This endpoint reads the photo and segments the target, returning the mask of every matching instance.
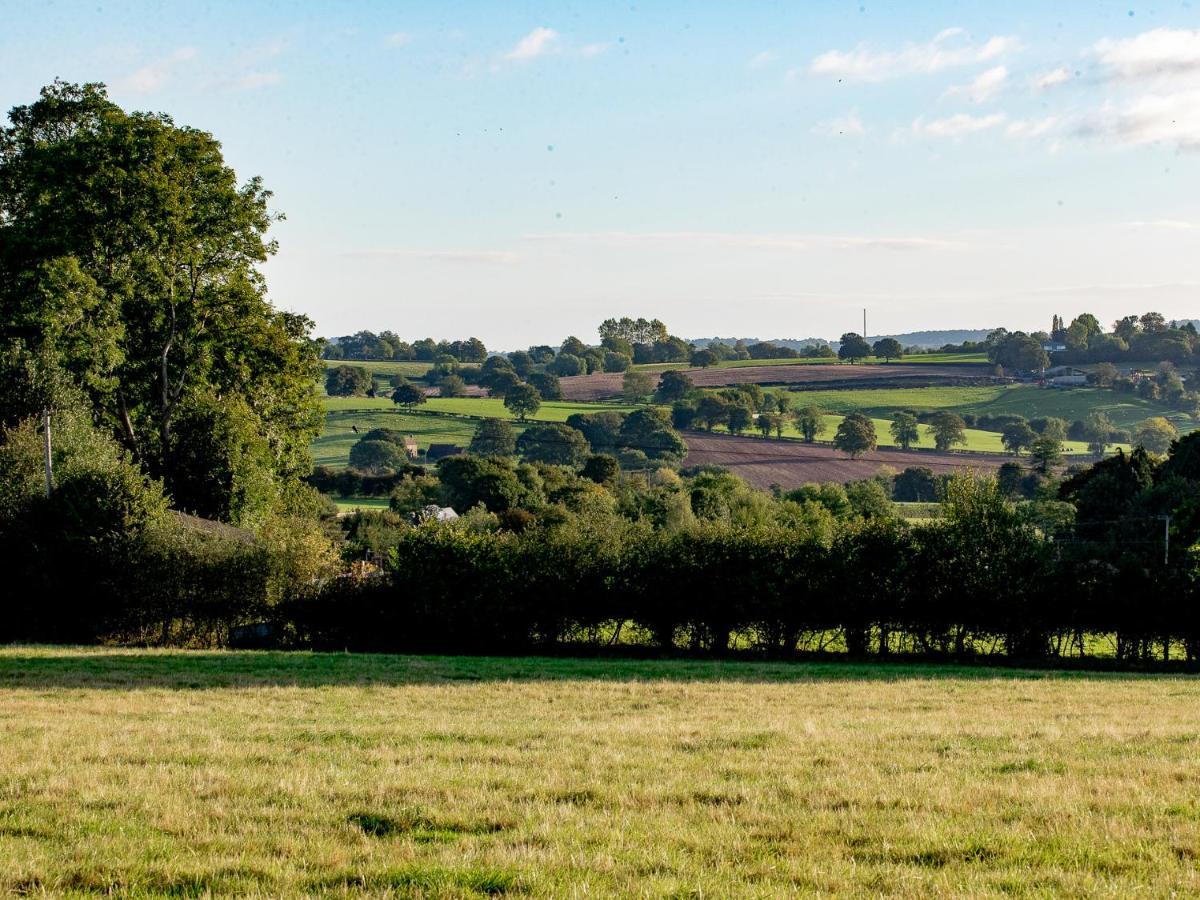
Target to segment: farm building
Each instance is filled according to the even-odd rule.
[[[417,460],[419,456],[419,447],[414,436],[410,434],[404,437],[403,443],[406,453],[410,460]]]
[[[1047,369],[1043,374],[1043,381],[1046,385],[1054,387],[1070,387],[1085,386],[1087,382],[1087,373],[1080,369],[1069,366],[1057,366]]]

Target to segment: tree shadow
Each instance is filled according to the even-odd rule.
[[[204,651],[12,646],[0,649],[0,690],[130,690],[153,689],[184,690],[293,686],[299,687],[439,685],[478,682],[626,681],[779,684],[814,682],[889,682],[902,680],[991,679],[1030,680],[1065,679],[1136,679],[1153,673],[1109,669],[1100,659],[1058,668],[1021,668],[996,665],[994,661],[976,663],[900,660],[884,662],[829,659],[771,662],[736,660],[661,659],[618,657],[512,656],[433,656],[285,651]],[[1181,667],[1165,670],[1176,673],[1188,671]]]

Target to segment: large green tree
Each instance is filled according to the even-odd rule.
[[[210,460],[172,438],[178,421],[205,417],[212,404],[230,401],[239,411],[221,430],[243,445],[252,434],[265,441],[264,465],[279,489],[311,469],[308,446],[322,424],[314,383],[320,371],[309,319],[274,309],[259,267],[277,248],[266,232],[279,216],[268,207],[271,195],[257,177],[240,184],[212,134],[178,125],[166,114],[127,113],[110,100],[103,85],[54,82],[33,103],[10,110],[8,125],[0,130],[0,343],[50,355],[86,392],[98,421],[110,429],[147,472],[163,479],[170,494],[180,485],[199,486]],[[230,509],[228,497],[213,496],[198,506]],[[211,491],[223,491],[220,480],[210,480]],[[230,458],[225,447],[215,451],[219,460]]]

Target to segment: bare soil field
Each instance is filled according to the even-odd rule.
[[[714,387],[748,383],[790,385],[819,385],[829,387],[844,383],[848,386],[907,387],[950,384],[973,384],[989,379],[989,368],[984,365],[892,365],[882,364],[844,365],[799,364],[795,365],[773,365],[681,370],[699,387]],[[623,373],[597,374],[565,377],[561,379],[563,399],[573,401],[592,401],[610,398],[620,395]],[[647,373],[658,379],[659,373]]]
[[[743,437],[695,431],[683,434],[690,450],[683,465],[718,465],[728,469],[755,487],[765,489],[776,483],[786,491],[807,483],[839,482],[868,478],[885,465],[899,471],[911,466],[923,466],[939,474],[962,470],[993,471],[1011,458],[999,454],[953,453],[913,450],[907,451],[882,448],[854,460],[826,444],[806,444],[795,441]]]

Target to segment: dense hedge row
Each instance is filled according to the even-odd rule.
[[[508,652],[615,643],[720,654],[741,647],[778,657],[831,646],[859,654],[907,652],[938,654],[1003,653],[1024,659],[1088,654],[1092,635],[1116,636],[1115,653],[1124,660],[1181,651],[1200,660],[1200,612],[1192,562],[1157,567],[1137,546],[1125,555],[1104,544],[1057,541],[1021,521],[985,484],[946,520],[916,527],[892,519],[857,523],[828,536],[775,526],[740,528],[710,523],[669,534],[632,526],[620,531],[485,531],[431,526],[406,530],[388,560],[386,578],[342,582],[324,595],[287,607],[288,624],[302,643],[328,648]]]

